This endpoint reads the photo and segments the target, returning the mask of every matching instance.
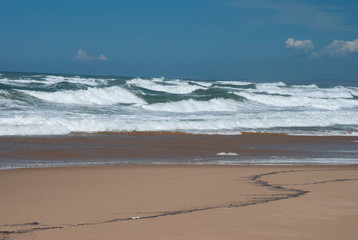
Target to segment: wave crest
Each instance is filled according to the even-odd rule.
[[[164,79],[155,79],[149,80],[138,78],[136,78],[126,82],[128,85],[132,85],[154,91],[164,92],[174,94],[187,94],[191,93],[196,90],[206,88],[203,86],[190,84],[181,80],[172,80],[164,83]]]
[[[215,111],[213,112],[228,111],[236,111],[239,109],[239,105],[236,101],[229,99],[216,98],[208,101],[197,101],[192,99],[179,101],[177,102],[159,103],[148,105],[143,105],[142,107],[147,110],[155,111],[174,112],[181,113],[204,112],[208,112]]]
[[[125,89],[120,87],[114,86],[115,87],[101,88],[88,88],[87,90],[83,90],[71,91],[73,90],[66,91],[50,92],[46,92],[23,90],[18,90],[20,91],[37,98],[48,102],[68,104],[93,105],[91,104],[100,105],[110,105],[122,103],[123,104],[145,104],[145,101],[129,91]]]

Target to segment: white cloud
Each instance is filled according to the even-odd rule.
[[[312,55],[313,58],[317,58],[322,56],[333,57],[342,57],[346,56],[350,54],[358,53],[358,38],[352,41],[336,40],[335,40],[330,44],[324,48],[319,52],[314,52]]]
[[[288,38],[285,42],[285,47],[288,48],[297,50],[301,50],[307,53],[309,49],[310,50],[314,48],[312,40],[296,40],[292,38]]]
[[[101,53],[99,57],[96,57],[97,60],[102,61],[106,61],[107,59],[107,57],[102,54]]]
[[[324,48],[323,52],[325,55],[336,56],[343,56],[354,53],[358,53],[358,38],[352,41],[336,40],[335,40],[329,45],[328,46]]]
[[[92,57],[88,55],[87,54],[86,52],[81,49],[79,50],[78,50],[76,55],[75,55],[74,59],[82,61],[88,61],[92,60]]]
[[[80,51],[79,49],[73,59],[80,61],[91,61],[93,60],[104,61],[108,60],[108,58],[102,54],[99,55],[101,56],[95,57],[91,56],[87,54],[84,50],[80,49]]]

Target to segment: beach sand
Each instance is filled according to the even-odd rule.
[[[205,166],[183,165],[123,165],[119,166],[26,169],[0,171],[0,239],[35,239],[39,240],[64,239],[88,240],[95,239],[273,239],[346,239],[358,239],[358,166]]]

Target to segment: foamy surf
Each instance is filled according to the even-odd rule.
[[[191,99],[185,100],[177,102],[159,103],[148,105],[141,106],[145,109],[155,111],[173,112],[178,113],[183,113],[204,112],[216,112],[235,111],[240,108],[240,104],[232,100],[220,99],[212,99],[208,101],[198,101]]]
[[[72,104],[89,105],[93,104],[100,105],[111,105],[120,103],[127,104],[135,103],[140,104],[145,104],[146,102],[129,91],[120,87],[110,87],[106,88],[89,88],[85,90],[80,90],[72,91],[74,90],[51,92],[46,92],[23,90],[18,90],[29,95],[45,101],[63,104]]]
[[[288,84],[283,82],[259,83],[248,81],[199,81],[180,79],[152,78],[126,78],[36,74],[21,74],[1,73],[0,78],[0,135],[60,135],[75,132],[120,132],[143,131],[151,132],[162,131],[209,134],[239,134],[247,131],[301,135],[353,135],[358,132],[358,87],[354,85],[348,86],[322,86],[318,83],[312,84]]]
[[[129,85],[133,85],[142,88],[154,91],[169,93],[174,94],[187,94],[191,93],[196,90],[200,89],[204,89],[205,88],[201,85],[196,85],[180,80],[176,80],[168,81],[164,82],[164,79],[151,79],[153,80],[146,79],[136,78],[126,82]]]

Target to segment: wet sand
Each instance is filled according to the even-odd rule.
[[[358,165],[346,166],[206,166],[162,165],[152,166],[140,165],[124,166],[24,169],[0,171],[0,239],[87,239],[251,239],[358,239]]]
[[[4,137],[0,137],[0,163],[16,161],[28,161],[32,160],[52,162],[57,161],[92,161],[127,160],[132,162],[144,160],[160,160],[173,161],[179,163],[195,160],[220,160],[231,159],[226,156],[218,156],[217,154],[223,152],[229,152],[237,154],[237,158],[244,159],[293,158],[301,159],[308,158],[325,158],[342,159],[357,158],[358,136],[292,136],[281,134],[261,134],[245,133],[241,135],[202,135],[161,132],[150,133],[138,132],[130,132],[127,133],[72,134],[61,136]]]

